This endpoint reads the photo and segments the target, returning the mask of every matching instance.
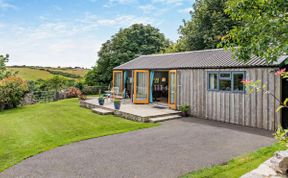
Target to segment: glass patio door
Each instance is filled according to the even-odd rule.
[[[149,103],[149,70],[135,70],[134,73],[134,103],[138,103],[147,104]]]
[[[169,108],[174,109],[176,109],[176,92],[177,94],[176,89],[176,70],[170,70],[169,72],[168,89],[168,102]]]
[[[113,71],[113,86],[114,94],[118,95],[122,92],[123,88],[123,71]]]

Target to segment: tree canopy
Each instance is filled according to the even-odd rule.
[[[165,38],[164,34],[160,33],[159,29],[155,28],[150,25],[135,24],[127,28],[121,30],[117,33],[109,40],[102,44],[102,46],[98,54],[99,58],[96,65],[86,76],[86,83],[93,84],[107,84],[111,82],[112,76],[112,69],[141,55],[144,55],[158,53],[169,46],[170,43],[168,39]]]
[[[175,45],[168,48],[167,51],[187,51],[194,50],[209,49],[216,48],[218,43],[221,41],[221,36],[225,35],[231,30],[233,26],[239,25],[238,19],[232,19],[224,12],[225,8],[225,4],[227,0],[197,0],[193,6],[193,10],[190,12],[191,16],[191,20],[187,21],[184,20],[184,23],[179,29],[180,38]]]
[[[224,46],[231,48],[234,52],[235,56],[240,60],[246,61],[250,59],[252,55],[255,55],[264,58],[269,62],[275,61],[282,55],[288,54],[288,0],[227,0],[227,7],[225,11],[234,20],[241,20],[244,25],[242,26],[238,26],[230,30],[229,34],[222,38]]]
[[[11,72],[7,71],[6,64],[9,60],[9,55],[7,54],[5,55],[0,55],[0,80],[2,80],[2,79],[11,75]]]

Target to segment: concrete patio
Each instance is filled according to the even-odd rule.
[[[121,104],[121,106],[119,110],[115,110],[113,102],[110,101],[112,100],[105,100],[105,104],[101,106],[101,105],[98,104],[98,100],[99,99],[96,98],[87,100],[80,102],[80,106],[87,108],[92,109],[92,111],[97,113],[100,114],[114,114],[119,116],[130,120],[134,120],[144,122],[156,122],[174,119],[180,118],[180,112],[175,110],[169,109],[167,106],[163,105],[151,104],[147,105],[143,104],[134,104],[127,100],[123,100]]]

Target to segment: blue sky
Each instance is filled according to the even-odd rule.
[[[191,10],[194,0],[0,0],[0,54],[11,54],[9,65],[29,65],[52,66],[75,66],[90,67],[94,65],[97,59],[97,51],[99,51],[101,44],[107,40],[121,28],[127,27],[134,23],[139,23],[150,24],[158,28],[171,40],[175,41],[178,37],[177,30],[183,19],[190,19],[189,10]]]

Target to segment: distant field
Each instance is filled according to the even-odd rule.
[[[26,80],[30,80],[47,79],[51,78],[55,75],[47,71],[38,69],[38,68],[36,69],[28,67],[8,67],[8,70],[14,72],[18,71],[18,76]],[[86,69],[77,69],[59,68],[44,68],[43,66],[43,69],[47,69],[51,71],[58,71],[71,74],[79,75],[81,78],[85,76],[85,74],[89,71]],[[65,77],[68,78],[70,77]],[[72,79],[74,78],[69,78]]]

